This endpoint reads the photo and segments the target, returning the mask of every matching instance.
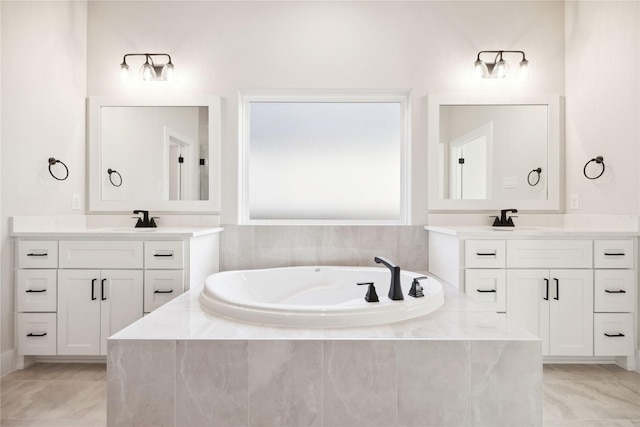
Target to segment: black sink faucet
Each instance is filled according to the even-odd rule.
[[[518,213],[517,209],[505,209],[500,211],[500,217],[496,216],[493,225],[495,227],[514,227],[515,225],[513,221],[512,216],[507,217],[507,212]]]
[[[149,211],[143,210],[134,210],[133,212],[134,214],[138,214],[142,213],[144,217],[140,218],[138,216],[137,224],[136,222],[135,228],[154,228],[158,226],[155,222],[154,218],[149,218]]]
[[[388,295],[389,299],[394,300],[403,300],[404,298],[402,292],[400,278],[400,267],[394,264],[390,261],[384,258],[380,257],[375,257],[374,260],[377,263],[381,263],[390,269],[391,273],[391,278],[390,287]]]

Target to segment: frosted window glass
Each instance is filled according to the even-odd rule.
[[[251,102],[249,107],[248,180],[249,220],[401,220],[401,174],[402,104],[398,102]]]

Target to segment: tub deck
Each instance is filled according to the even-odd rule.
[[[508,323],[504,315],[488,311],[450,286],[443,284],[446,293],[444,307],[419,319],[371,327],[320,329],[302,329],[256,325],[223,318],[201,310],[198,298],[201,289],[196,287],[111,337],[108,342],[108,425],[231,426],[267,425],[274,426],[487,426],[542,426],[542,366],[541,341],[515,325]]]

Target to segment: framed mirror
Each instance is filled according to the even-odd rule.
[[[158,212],[197,212],[220,213],[220,98],[216,96],[197,96],[186,98],[146,98],[90,97],[88,101],[89,170],[89,210],[96,212],[132,211],[136,208]]]
[[[525,211],[559,211],[562,183],[560,166],[562,157],[562,114],[560,97],[556,95],[538,95],[504,96],[444,94],[429,96],[427,100],[428,124],[428,207],[429,211],[448,210],[495,210],[513,208]]]

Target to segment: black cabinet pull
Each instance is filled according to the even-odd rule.
[[[166,294],[173,293],[173,290],[155,290],[154,293],[161,294]]]
[[[543,299],[548,301],[549,299],[549,279],[547,278],[544,279],[545,283],[545,286],[546,290],[545,297]]]
[[[27,256],[34,257],[43,257],[48,256],[48,253],[27,253],[26,257]]]
[[[625,253],[609,253],[605,252],[604,255],[607,256],[625,256]]]
[[[95,281],[96,283],[97,279],[92,279],[91,282],[91,301],[96,300],[95,293]]]
[[[42,337],[47,335],[47,333],[45,332],[41,333],[30,333],[25,336],[29,337]]]
[[[498,292],[494,289],[489,290],[485,290],[477,289],[477,292],[484,293],[495,293]]]
[[[610,337],[625,337],[625,335],[621,333],[613,334],[604,333],[605,336]]]
[[[101,300],[103,301],[107,299],[104,295],[104,289],[105,281],[108,279],[102,279],[101,282]]]
[[[481,253],[477,252],[476,255],[479,256],[496,256],[496,252],[490,253]]]
[[[605,290],[606,293],[617,294],[622,294],[626,293],[626,290],[614,290],[616,291],[609,290]]]
[[[29,289],[24,292],[29,293],[39,293],[46,292],[46,289],[38,290]]]
[[[171,254],[155,254],[152,256],[157,257],[173,257],[173,253],[169,253]]]
[[[554,298],[555,300],[559,300],[559,280],[560,279],[554,278],[554,280],[556,284],[556,296]]]

